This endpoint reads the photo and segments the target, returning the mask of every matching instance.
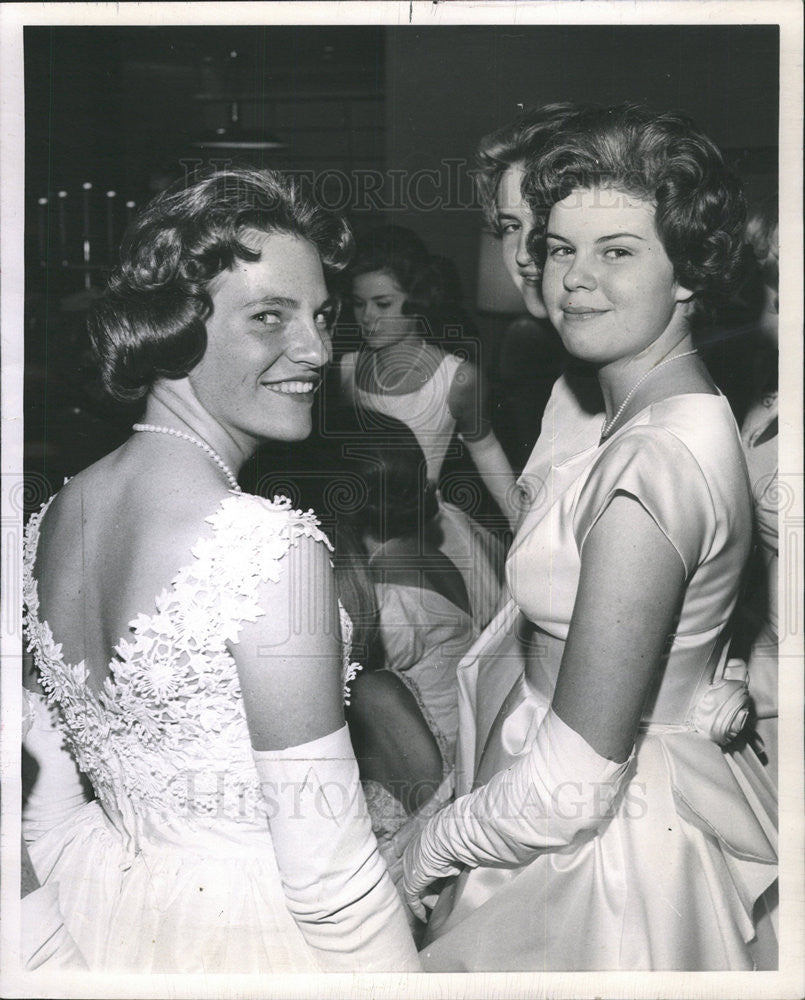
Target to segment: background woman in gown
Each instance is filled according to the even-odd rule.
[[[438,814],[404,855],[405,883],[414,911],[424,913],[419,896],[435,878],[460,875],[436,903],[423,956],[428,970],[745,969],[775,966],[777,937],[761,898],[776,880],[775,796],[757,759],[739,737],[747,715],[746,676],[731,676],[726,665],[726,629],[751,541],[751,501],[737,428],[729,408],[691,346],[691,318],[728,291],[740,262],[744,202],[716,147],[683,117],[624,107],[591,111],[554,137],[526,172],[532,206],[550,208],[546,234],[537,233],[531,249],[544,260],[543,293],[549,315],[569,352],[596,368],[604,411],[590,414],[564,378],[558,381],[525,477],[539,484],[508,558],[509,589],[536,632],[522,673],[489,727],[474,721],[484,703],[483,674],[470,654],[466,662],[467,746],[476,749],[475,789]]]
[[[348,721],[376,834],[393,879],[401,875],[401,852],[423,820],[452,798],[458,716],[456,665],[480,632],[475,620],[476,608],[487,604],[487,595],[475,593],[477,578],[471,571],[460,572],[431,539],[432,524],[438,510],[432,484],[427,480],[425,457],[412,432],[404,425],[385,417],[386,431],[364,434],[348,467],[365,484],[366,500],[358,509],[341,519],[335,534],[336,558],[341,557],[350,537],[356,539],[369,571],[377,607],[381,669],[362,671],[353,684]],[[337,568],[337,582],[344,580]],[[342,589],[344,604],[351,610]]]
[[[106,385],[115,395],[146,400],[143,421],[124,445],[71,480],[28,526],[25,561],[26,626],[41,684],[59,715],[52,724],[42,699],[32,698],[37,717],[29,741],[43,780],[28,801],[23,827],[39,881],[56,886],[66,925],[91,971],[256,972],[417,968],[406,920],[370,830],[343,713],[343,690],[349,671],[349,621],[340,623],[326,541],[312,515],[239,492],[238,468],[264,440],[301,441],[311,430],[311,403],[327,358],[335,309],[324,274],[345,266],[352,238],[342,220],[328,216],[278,175],[237,169],[212,175],[154,200],[127,234],[121,264],[94,315],[92,331]],[[97,798],[85,804],[73,762],[60,747],[63,735]]]
[[[428,477],[437,487],[453,437],[457,432],[493,500],[505,516],[505,525],[514,525],[518,511],[512,469],[491,427],[484,375],[478,363],[439,344],[445,324],[468,331],[468,319],[450,282],[445,262],[432,257],[416,234],[402,227],[389,226],[368,234],[360,247],[349,274],[354,312],[364,341],[360,350],[343,355],[340,364],[340,384],[344,398],[364,413],[379,413],[401,421],[414,432],[426,457]],[[492,577],[500,554],[494,538],[456,506],[438,496],[442,551],[460,568],[468,566],[473,550],[478,550],[471,533],[486,539]],[[459,339],[449,344],[455,351],[462,345]],[[495,609],[493,604],[486,615],[487,622]]]
[[[761,271],[763,304],[753,332],[751,357],[752,391],[741,431],[754,503],[755,525],[755,546],[739,611],[735,653],[747,659],[755,716],[755,729],[763,744],[763,754],[772,780],[776,783],[778,775],[778,740],[779,610],[778,581],[780,496],[778,478],[779,456],[778,423],[778,355],[779,235],[777,190],[767,196],[747,222],[747,238]]]

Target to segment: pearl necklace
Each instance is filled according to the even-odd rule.
[[[614,416],[609,422],[605,422],[601,434],[602,439],[608,435],[623,413],[634,394],[646,379],[665,365],[690,355],[698,354],[697,350],[693,349],[666,359],[645,372],[637,382],[627,394]]]
[[[148,432],[164,434],[185,440],[197,446],[207,454],[223,472],[233,491],[238,493],[242,492],[236,477],[230,468],[212,447],[205,442],[185,432],[164,426],[136,423],[132,429],[136,432]]]
[[[415,372],[421,384],[425,384],[431,376],[431,372],[422,375],[421,371],[415,371],[417,366],[425,354],[425,342],[421,340],[417,353],[407,362],[396,362],[402,369],[402,373],[394,382],[384,381],[380,376],[377,350],[371,354],[372,370],[372,375],[376,384],[382,392],[393,393]]]

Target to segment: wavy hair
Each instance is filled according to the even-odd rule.
[[[572,127],[575,121],[585,113],[586,106],[565,102],[551,104],[526,110],[511,122],[481,139],[476,155],[475,181],[486,223],[491,231],[500,235],[497,200],[500,184],[504,174],[510,167],[520,164],[524,165],[537,157],[554,135]]]
[[[727,167],[719,148],[686,116],[674,113],[656,113],[628,103],[621,106],[583,109],[571,128],[557,131],[537,156],[528,161],[523,191],[534,214],[546,220],[551,206],[577,190],[595,187],[610,187],[654,203],[656,231],[673,266],[676,281],[693,292],[701,307],[711,308],[726,302],[744,277],[746,257],[744,242],[746,205],[739,181]],[[537,263],[544,262],[544,225],[533,231],[529,249]]]
[[[213,307],[208,283],[239,261],[256,261],[261,256],[241,240],[246,229],[291,235],[308,241],[316,247],[326,272],[341,272],[350,259],[353,243],[346,221],[321,209],[313,200],[302,194],[293,180],[277,173],[246,168],[234,168],[206,174],[189,185],[168,189],[150,202],[126,231],[121,249],[121,263],[111,276],[106,293],[96,302],[89,319],[89,329],[105,389],[118,400],[140,399],[159,377],[178,378],[187,374],[201,359],[206,348],[206,321]]]

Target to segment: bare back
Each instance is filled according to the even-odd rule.
[[[42,521],[35,569],[40,601],[40,619],[48,623],[56,642],[61,643],[66,664],[85,663],[91,689],[98,691],[108,675],[116,644],[130,634],[130,622],[140,614],[154,614],[156,596],[169,586],[177,571],[192,560],[191,549],[201,536],[210,533],[205,521],[227,494],[226,485],[218,481],[214,469],[189,464],[184,476],[168,475],[161,461],[145,462],[137,450],[124,446],[73,478],[52,502]]]

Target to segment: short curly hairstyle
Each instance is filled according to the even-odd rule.
[[[187,374],[202,357],[206,348],[206,321],[212,309],[209,282],[238,261],[256,261],[260,255],[241,241],[247,229],[296,236],[315,245],[326,272],[341,272],[350,259],[353,243],[351,232],[344,220],[325,211],[301,192],[295,181],[278,173],[247,168],[232,168],[207,173],[186,185],[170,188],[151,201],[126,231],[121,249],[120,266],[112,273],[106,293],[96,301],[88,323],[105,390],[120,401],[142,398],[158,378],[179,378]]]
[[[539,155],[544,146],[554,135],[572,127],[574,122],[585,112],[586,106],[566,102],[546,105],[525,111],[508,124],[482,138],[476,153],[475,182],[487,226],[493,233],[500,235],[497,200],[498,192],[503,175],[510,167],[520,164],[524,166]]]
[[[537,156],[528,162],[522,189],[534,214],[545,221],[552,205],[579,189],[608,186],[654,203],[656,231],[672,264],[676,280],[694,292],[694,299],[705,312],[726,302],[743,278],[746,260],[744,242],[746,206],[740,183],[727,167],[717,146],[686,116],[675,113],[656,113],[639,106],[628,104],[611,107],[587,108],[577,117],[572,128],[556,132]],[[537,263],[545,262],[544,225],[535,227],[528,247]]]

